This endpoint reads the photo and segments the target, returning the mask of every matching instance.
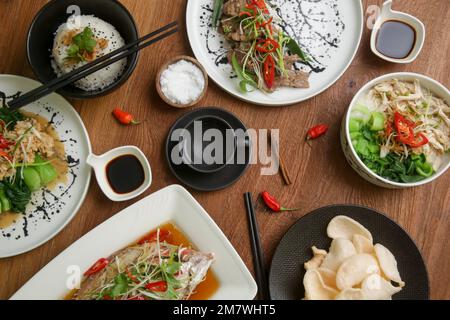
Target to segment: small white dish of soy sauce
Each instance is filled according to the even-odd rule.
[[[423,47],[425,39],[425,26],[420,20],[413,16],[402,12],[392,10],[392,0],[384,1],[381,13],[375,23],[371,37],[371,49],[375,55],[389,62],[404,64],[413,62],[419,55]]]
[[[110,200],[118,202],[130,200],[142,194],[150,187],[152,180],[152,174],[150,165],[144,153],[138,148],[134,146],[126,146],[114,149],[100,156],[92,154],[87,157],[87,163],[94,169],[97,181],[102,191]]]

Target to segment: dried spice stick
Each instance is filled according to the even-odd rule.
[[[272,141],[271,136],[271,130],[268,130],[268,136],[269,148],[273,145],[275,152],[277,152],[276,156],[278,157],[279,161],[279,166],[281,174],[282,177],[286,185],[291,185],[292,181],[283,158],[281,154],[280,145],[279,147],[278,141]]]

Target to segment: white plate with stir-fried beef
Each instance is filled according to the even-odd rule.
[[[58,299],[113,300],[175,300],[198,299],[253,299],[257,291],[257,286],[249,271],[229,241],[208,214],[182,186],[173,185],[155,193],[117,214],[84,236],[68,248],[45,267],[14,295],[11,299],[37,299],[54,300]]]
[[[353,60],[360,42],[363,25],[363,14],[361,0],[342,1],[334,0],[305,1],[271,0],[189,0],[187,7],[187,32],[193,52],[213,80],[225,90],[234,96],[245,101],[261,105],[279,106],[297,103],[310,98],[324,91],[340,78]]]
[[[91,148],[87,132],[79,115],[65,99],[56,93],[47,96],[17,111],[11,112],[7,110],[7,103],[16,96],[40,86],[39,82],[26,78],[9,75],[0,75],[0,258],[14,256],[31,250],[51,239],[68,224],[75,215],[83,202],[89,186],[91,171],[85,160],[91,152]]]

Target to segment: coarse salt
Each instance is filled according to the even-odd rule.
[[[182,105],[186,105],[191,103],[198,99],[204,90],[205,86],[205,79],[201,70],[194,64],[185,60],[181,60],[168,66],[168,68],[162,72],[160,80],[161,89],[163,93],[171,102]]]

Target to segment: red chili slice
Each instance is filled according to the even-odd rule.
[[[167,291],[167,282],[165,281],[157,281],[159,282],[150,283],[145,286],[146,289],[150,291],[157,292],[163,292]]]
[[[397,140],[405,144],[408,144],[412,142],[414,138],[414,131],[412,127],[410,125],[411,123],[404,118],[399,112],[396,112],[394,116],[394,122],[397,133],[398,133]]]
[[[279,43],[276,41],[272,39],[269,38],[264,40],[263,39],[259,40],[258,43],[255,48],[256,48],[257,51],[263,53],[269,53],[273,52],[279,48]]]
[[[263,10],[263,13],[268,14],[269,12],[269,11],[265,2],[265,0],[251,0],[252,4],[262,10]]]
[[[270,89],[273,88],[275,77],[275,63],[273,57],[270,55],[268,55],[265,60],[264,63],[264,78],[266,86]]]
[[[414,139],[414,140],[409,143],[409,147],[410,146],[413,148],[417,148],[422,146],[428,144],[429,140],[428,139],[423,133],[419,133]]]
[[[88,270],[84,273],[85,276],[89,276],[97,273],[105,268],[109,263],[109,262],[107,259],[103,258],[101,258]]]

